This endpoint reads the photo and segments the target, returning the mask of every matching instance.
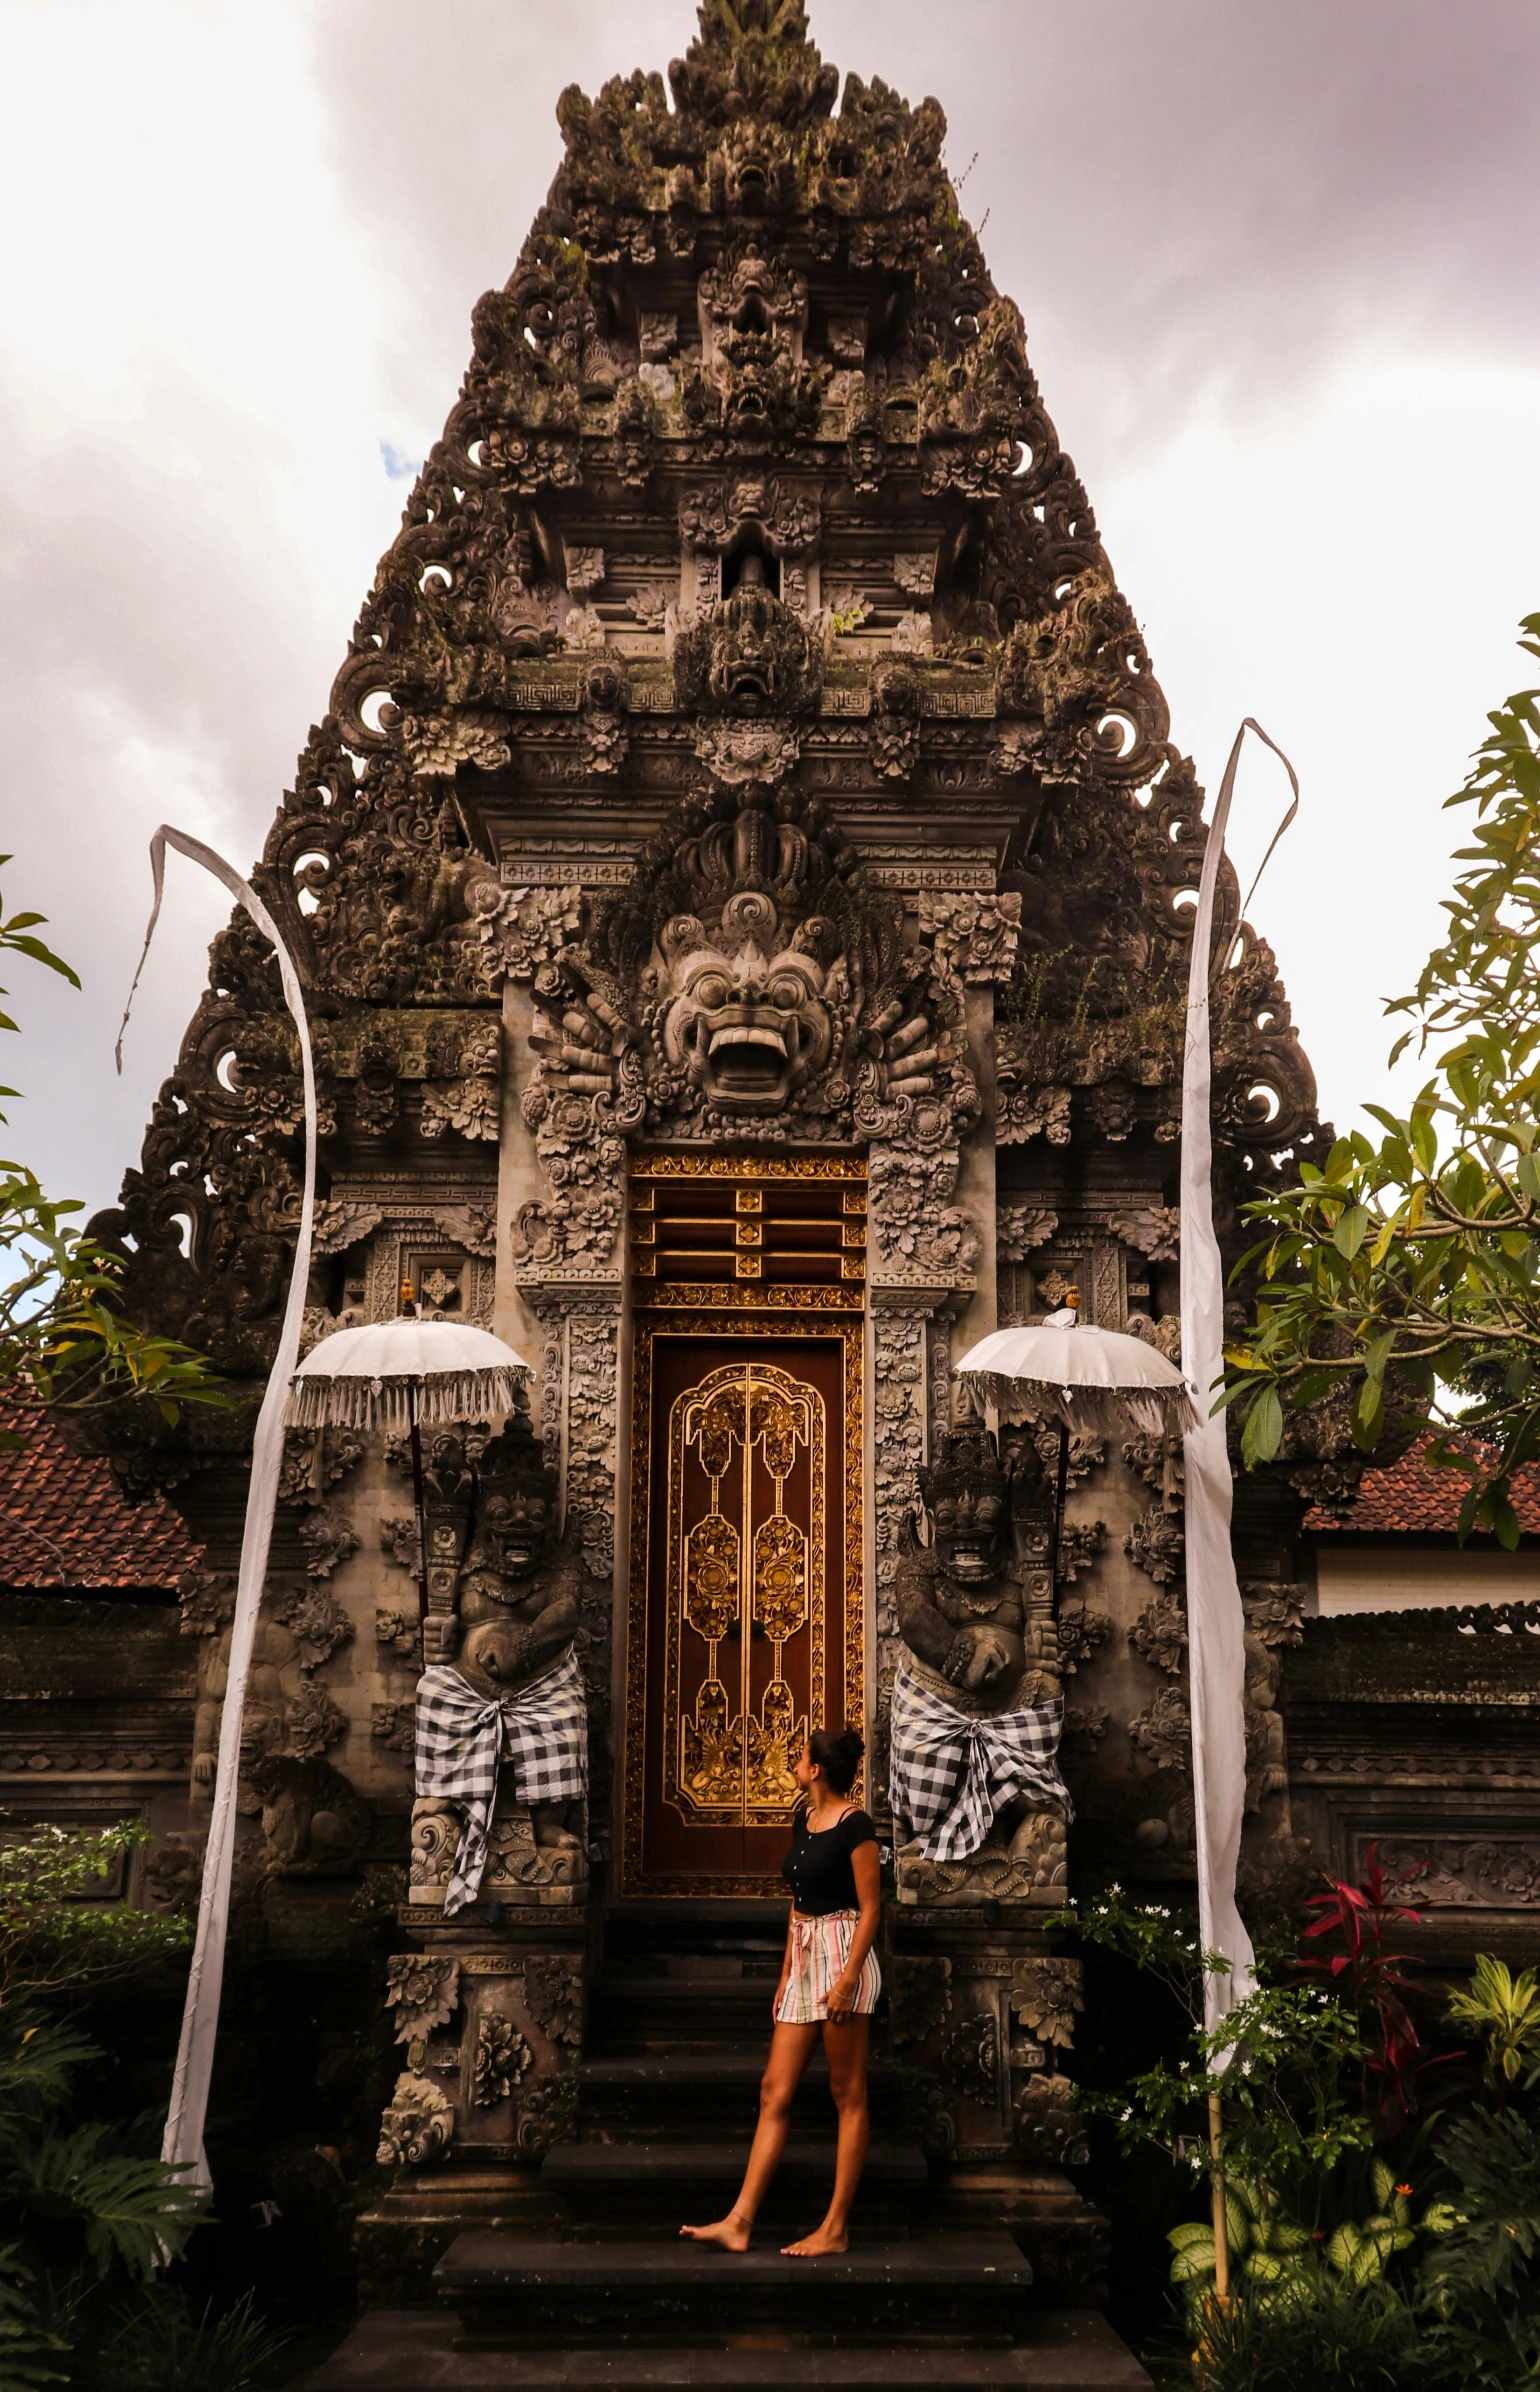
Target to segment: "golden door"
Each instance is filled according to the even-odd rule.
[[[640,1323],[635,1393],[639,1417],[635,1452],[624,1891],[636,1893],[774,1893],[798,1791],[793,1766],[810,1729],[861,1716],[859,1493],[859,1439],[852,1454],[850,1368],[859,1359],[859,1342],[839,1328],[831,1334],[670,1334]]]

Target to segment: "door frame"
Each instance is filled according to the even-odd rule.
[[[845,1396],[842,1489],[826,1488],[828,1506],[842,1505],[844,1566],[842,1656],[845,1716],[866,1722],[866,1611],[864,1310],[852,1309],[847,1296],[837,1310],[793,1310],[789,1307],[698,1309],[693,1305],[640,1309],[633,1315],[630,1384],[630,1487],[627,1595],[622,1657],[620,1900],[763,1898],[767,1891],[763,1874],[646,1872],[642,1864],[643,1811],[646,1789],[646,1705],[648,1650],[648,1568],[652,1477],[653,1346],[660,1335],[745,1344],[812,1339],[841,1345]]]

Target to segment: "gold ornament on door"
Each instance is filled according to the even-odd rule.
[[[727,1824],[769,1824],[786,1817],[797,1798],[794,1765],[824,1694],[824,1404],[817,1389],[768,1364],[738,1363],[714,1371],[675,1401],[670,1416],[668,1578],[668,1637],[665,1797],[684,1817]],[[770,1651],[770,1676],[755,1694],[755,1640]],[[806,1637],[794,1672],[807,1689],[800,1703],[788,1672],[787,1650]],[[687,1496],[687,1460],[699,1465],[710,1494]],[[699,1671],[683,1640],[687,1628],[705,1645],[704,1668]],[[788,1484],[798,1489],[788,1509]]]

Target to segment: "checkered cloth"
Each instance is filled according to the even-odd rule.
[[[1056,1761],[1064,1708],[1062,1700],[991,1716],[974,1717],[925,1686],[901,1663],[894,1682],[891,1704],[890,1798],[893,1811],[921,1841],[925,1858],[942,1861],[967,1858],[983,1846],[996,1812],[1013,1796],[1023,1793],[1039,1803],[1054,1803],[1071,1815],[1070,1799]]]
[[[487,1699],[449,1666],[428,1668],[419,1682],[416,1705],[415,1780],[417,1795],[445,1798],[463,1810],[463,1826],[443,1910],[448,1918],[476,1898],[484,1868],[501,1761],[510,1763],[515,1799],[524,1803],[571,1801],[587,1794],[587,1714],[584,1687],[574,1647],[570,1647],[544,1675],[500,1699]]]

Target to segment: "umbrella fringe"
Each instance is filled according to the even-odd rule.
[[[1136,1387],[1071,1386],[982,1371],[958,1374],[980,1408],[992,1405],[1007,1426],[1054,1419],[1066,1423],[1072,1431],[1099,1436],[1118,1436],[1133,1426],[1150,1435],[1180,1434],[1200,1424],[1201,1417],[1186,1386]]]
[[[484,1419],[514,1410],[526,1373],[504,1366],[463,1372],[435,1372],[416,1379],[410,1376],[374,1378],[345,1373],[326,1376],[314,1371],[295,1380],[284,1413],[286,1426],[310,1430],[331,1425],[359,1429],[407,1430],[411,1424],[415,1389],[415,1418],[423,1425],[438,1425]]]

